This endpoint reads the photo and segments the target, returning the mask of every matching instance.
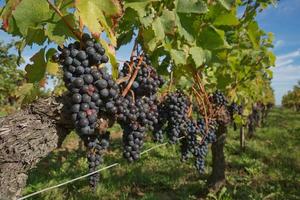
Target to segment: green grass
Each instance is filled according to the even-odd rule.
[[[202,199],[217,199],[228,200],[232,199],[243,200],[259,199],[270,200],[292,200],[300,199],[300,115],[291,111],[276,108],[270,114],[266,125],[258,130],[254,138],[246,141],[246,150],[243,154],[239,150],[239,134],[230,129],[226,146],[227,176],[227,185],[217,194],[210,194]],[[170,146],[161,147],[143,155],[141,159],[133,164],[127,164],[121,157],[120,139],[114,139],[111,149],[107,154],[105,160],[106,166],[115,162],[121,162],[119,166],[103,171],[101,182],[95,192],[90,191],[86,178],[36,196],[28,199],[53,199],[57,200],[68,199],[74,200],[105,199],[132,199],[153,200],[200,199],[202,192],[205,188],[205,181],[211,170],[210,166],[211,154],[207,159],[207,174],[201,176],[197,174],[192,162],[180,163],[178,147]],[[71,134],[65,142],[64,149],[60,149],[52,153],[30,172],[27,186],[22,193],[27,194],[65,181],[86,173],[87,165],[84,156],[84,152],[78,148],[72,149],[77,146],[78,140],[75,134]],[[148,142],[144,149],[156,145]]]

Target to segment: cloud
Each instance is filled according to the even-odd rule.
[[[300,51],[299,49],[282,55],[277,56],[276,65],[276,67],[272,69],[273,73],[273,76],[272,85],[275,90],[276,102],[276,104],[280,104],[282,96],[296,84],[299,79],[300,81],[300,64],[296,64],[300,59]]]
[[[282,62],[286,61],[286,60],[295,58],[300,57],[300,49],[297,50],[292,52],[289,52],[289,53],[278,56],[277,57],[277,62]],[[279,63],[275,63],[277,64]]]

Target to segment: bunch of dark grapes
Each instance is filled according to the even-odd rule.
[[[75,42],[61,48],[59,47],[60,54],[55,54],[52,58],[63,66],[63,79],[68,90],[69,101],[72,105],[70,107],[71,115],[76,131],[85,142],[85,143],[89,149],[93,149],[93,156],[88,157],[90,164],[90,169],[96,169],[92,166],[98,166],[102,157],[100,153],[100,149],[105,146],[95,133],[97,123],[98,113],[103,112],[116,113],[117,109],[115,105],[115,101],[119,95],[119,87],[109,74],[103,68],[99,69],[98,65],[108,62],[108,58],[105,54],[104,48],[87,34],[83,34],[81,43],[79,42]],[[91,182],[92,186],[95,186],[98,175],[96,174],[91,177]],[[95,162],[93,158],[97,158]]]
[[[221,91],[217,90],[212,94],[212,96],[210,98],[212,103],[216,105],[218,107],[226,106],[228,104],[227,100],[225,96]]]
[[[87,147],[87,152],[88,150],[87,156],[88,162],[89,172],[93,172],[98,169],[96,168],[103,163],[103,157],[104,151],[108,148],[109,144],[109,137],[110,133],[106,132],[105,134],[101,135],[97,135],[89,136],[84,138],[85,144]],[[91,176],[89,181],[92,188],[95,189],[100,177],[100,173],[96,173]]]
[[[139,61],[139,57],[138,57],[134,60],[133,61],[132,69],[130,71],[130,61],[125,62],[121,71],[119,74],[120,78],[122,77],[131,76],[133,71],[138,67],[139,67],[139,69],[136,77],[131,87],[132,90],[134,91],[135,95],[140,97],[143,96],[147,96],[149,97],[155,94],[158,90],[164,83],[164,81],[162,77],[158,75],[155,68],[151,66],[151,62],[146,55],[143,59],[143,60],[139,66],[138,65]],[[120,85],[124,88],[123,89],[127,86],[128,82],[129,81],[127,81]]]
[[[237,103],[234,102],[232,103],[228,106],[228,111],[229,111],[231,116],[233,116],[235,114],[242,115],[243,111],[242,106],[237,104]]]
[[[105,50],[100,44],[95,42],[88,34],[84,34],[82,38],[82,43],[78,42],[72,43],[63,48],[58,49],[62,52],[53,57],[62,64],[64,73],[63,79],[67,88],[70,93],[70,100],[73,104],[71,108],[72,115],[72,119],[75,125],[76,131],[81,135],[93,135],[96,127],[97,115],[100,110],[106,110],[115,113],[116,111],[113,102],[118,96],[119,92],[119,87],[108,73],[103,69],[98,69],[96,65],[107,62],[108,58],[105,54]]]
[[[193,155],[195,158],[195,164],[196,168],[199,172],[200,173],[204,173],[205,163],[205,159],[208,152],[208,145],[216,141],[215,128],[215,124],[210,124],[212,125],[208,126],[208,131],[206,131],[206,128],[205,123],[203,119],[200,119],[196,122],[192,120],[189,120],[187,124],[186,135],[186,137],[181,140],[181,147],[182,161],[186,161],[189,157],[189,155]]]
[[[128,161],[132,162],[140,157],[140,150],[142,147],[144,142],[143,141],[145,134],[147,130],[154,130],[154,126],[158,123],[158,107],[157,109],[158,102],[156,96],[157,90],[161,87],[163,83],[163,79],[157,73],[155,69],[151,66],[150,62],[147,57],[144,57],[142,62],[138,65],[140,57],[137,57],[133,62],[132,70],[130,72],[129,66],[130,62],[125,62],[124,65],[119,74],[121,76],[118,78],[131,77],[134,71],[139,67],[136,77],[130,89],[133,91],[134,95],[130,92],[124,97],[120,96],[116,102],[117,112],[117,118],[122,127],[123,131],[124,156]],[[126,81],[120,85],[123,90],[124,90],[129,82],[130,81]]]
[[[169,93],[163,101],[162,104],[162,108],[161,117],[166,119],[167,121],[167,125],[166,130],[169,141],[172,144],[176,143],[186,130],[187,126],[188,118],[188,112],[190,104],[190,102],[188,98],[182,91],[178,90],[177,91],[173,93]]]
[[[123,156],[130,162],[132,162],[140,158],[140,151],[143,146],[144,142],[145,132],[146,131],[144,127],[137,124],[129,124],[131,125],[125,124],[121,124],[121,125],[123,129],[123,146],[124,144]]]

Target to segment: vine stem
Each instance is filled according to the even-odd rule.
[[[55,12],[59,15],[66,25],[77,38],[77,39],[81,40],[81,34],[75,31],[74,29],[64,17],[60,10],[53,4],[49,1],[51,0],[47,0],[48,3],[52,9],[54,9]]]
[[[172,87],[173,83],[173,71],[171,71],[170,76],[170,82],[168,87],[168,91],[170,91]]]
[[[122,93],[123,98],[125,95],[126,97],[126,95],[131,87],[135,79],[140,68],[141,62],[142,64],[143,58],[145,56],[141,55],[139,58],[139,60],[136,68],[135,69],[134,73],[133,74],[130,79],[129,83],[128,84]]]
[[[205,98],[206,104],[208,104],[208,112],[210,115],[212,107],[207,94],[205,90],[204,86],[200,77],[198,73],[196,73],[196,79],[200,89],[203,94],[204,94]]]
[[[196,100],[198,103],[200,107],[201,103],[204,111],[205,120],[206,132],[208,131],[208,122],[209,124],[208,116],[204,101],[201,96],[193,86],[192,88],[196,96]]]

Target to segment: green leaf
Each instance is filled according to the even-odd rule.
[[[248,35],[251,41],[254,48],[257,49],[259,48],[260,43],[260,39],[263,33],[260,29],[257,23],[258,22],[251,22],[248,26]]]
[[[186,15],[182,14],[176,14],[176,20],[175,18],[176,25],[178,29],[180,36],[184,37],[187,41],[192,42],[194,41],[194,37],[196,34],[195,30],[193,28],[193,19],[192,21],[191,17],[187,17]],[[198,33],[198,30],[197,31]]]
[[[26,39],[26,43],[29,45],[33,45],[35,43],[39,45],[42,45],[45,41],[46,40],[45,31],[43,28],[35,28],[29,27],[28,32],[28,33],[25,39]]]
[[[194,13],[199,14],[206,13],[208,10],[206,3],[202,0],[178,0],[177,6],[176,7],[176,11],[179,13],[189,13],[187,14]]]
[[[47,23],[46,34],[50,40],[55,42],[59,45],[62,45],[64,42],[68,37],[75,38],[76,38],[74,35],[66,25],[62,18],[58,17],[60,16],[55,15],[53,18],[53,20]],[[73,27],[77,27],[77,25],[75,21],[74,15],[70,14],[65,16],[64,15],[64,20],[65,20]]]
[[[234,5],[235,1],[236,0],[218,0],[220,4],[228,10],[230,10],[233,5]]]
[[[152,12],[152,15],[147,12],[147,6],[152,2],[156,0],[144,0],[146,1],[141,1],[127,2],[124,7],[126,8],[124,9],[130,8],[136,11],[139,17],[140,22],[141,22],[144,27],[148,27],[152,23],[154,16]]]
[[[165,37],[164,28],[161,22],[160,18],[157,17],[153,22],[152,24],[152,28],[155,34],[155,37],[157,37],[157,41],[158,40],[162,41]]]
[[[152,28],[149,28],[143,31],[143,37],[145,48],[147,49],[151,52],[153,52],[155,50],[157,42],[154,31],[153,32]]]
[[[224,25],[230,26],[234,26],[239,24],[239,20],[237,18],[234,13],[230,12],[232,13],[225,13],[218,15],[213,24],[217,26]]]
[[[208,26],[200,32],[199,38],[198,41],[201,47],[208,49],[212,49],[225,48],[229,47],[225,39],[225,34],[223,30],[217,29],[216,28],[212,26]]]
[[[30,83],[34,83],[38,82],[44,78],[46,70],[46,62],[44,57],[45,51],[45,49],[43,48],[32,57],[29,59],[34,63],[32,64],[28,64],[25,66],[26,76],[29,84]]]
[[[28,29],[31,27],[38,28],[36,27],[41,27],[41,22],[47,20],[50,14],[49,7],[47,1],[41,0],[23,0],[16,8],[13,12],[13,15],[17,25],[20,31],[24,36],[27,35]]]
[[[112,69],[112,76],[116,79],[118,76],[118,64],[114,49],[114,47],[109,47],[109,46],[106,41],[105,41],[102,39],[100,39],[100,43],[101,43],[105,50],[107,55],[108,55],[110,63],[111,63]]]
[[[189,52],[196,66],[196,67],[200,67],[206,60],[205,55],[205,53],[202,48],[198,47],[191,47],[190,50],[190,52]]]
[[[47,50],[46,56],[46,60],[50,60],[55,53],[57,53],[57,50],[55,48],[51,48]]]
[[[170,11],[166,9],[164,10],[163,11],[161,17],[160,17],[162,25],[163,25],[164,31],[164,32],[169,34],[173,34],[175,30],[175,13],[172,11]]]
[[[187,57],[185,52],[180,50],[171,49],[170,54],[176,65],[182,65],[186,64]]]

